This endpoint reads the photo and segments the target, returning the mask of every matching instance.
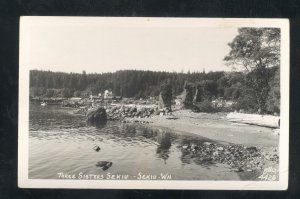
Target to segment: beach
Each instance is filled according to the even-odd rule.
[[[171,115],[152,115],[148,118],[126,118],[126,121],[131,122],[144,122],[151,126],[156,127],[165,128],[169,128],[175,131],[184,133],[185,134],[193,134],[205,137],[214,140],[221,142],[225,142],[235,144],[240,144],[249,146],[266,147],[278,147],[279,137],[278,135],[274,134],[274,129],[270,128],[253,125],[238,123],[231,122],[226,119],[227,113],[195,113],[190,110],[174,110]]]

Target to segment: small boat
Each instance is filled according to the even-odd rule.
[[[41,106],[46,106],[47,104],[48,103],[45,102],[41,103]]]

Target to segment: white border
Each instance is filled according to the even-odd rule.
[[[20,22],[20,48],[19,81],[19,114],[18,159],[18,186],[21,188],[57,188],[104,189],[185,189],[196,190],[200,189],[217,190],[286,190],[288,186],[289,138],[289,62],[289,19],[261,19],[197,18],[154,18],[102,17],[21,17]],[[122,181],[118,180],[45,180],[28,179],[29,121],[29,69],[22,65],[23,55],[26,49],[24,49],[26,38],[30,31],[28,27],[31,21],[40,21],[41,23],[46,20],[53,20],[62,24],[75,20],[84,21],[88,24],[109,24],[113,26],[134,26],[138,27],[143,26],[174,26],[178,27],[178,21],[181,27],[274,27],[281,28],[281,63],[280,67],[281,105],[281,121],[279,145],[280,154],[279,169],[279,181],[181,181],[158,181],[126,180]]]

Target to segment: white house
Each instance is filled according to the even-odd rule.
[[[175,103],[177,106],[181,106],[182,104],[182,100],[178,99],[175,99]]]
[[[108,90],[105,90],[104,95],[104,99],[111,98],[112,98],[112,91]]]

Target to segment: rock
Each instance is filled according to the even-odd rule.
[[[112,162],[108,162],[105,166],[111,167],[112,166]]]
[[[111,167],[112,166],[112,162],[108,162],[107,164],[102,167],[103,172],[104,171]]]
[[[225,149],[222,147],[217,147],[217,150],[222,151]]]
[[[109,112],[110,112],[114,113],[118,108],[119,107],[114,106],[116,107],[112,107]]]
[[[98,152],[102,149],[100,147],[96,145],[96,146],[93,147],[93,149],[97,152]]]
[[[112,166],[112,162],[106,161],[100,161],[98,162],[97,162],[96,166],[98,167],[102,167],[103,172],[104,171],[111,167]]]
[[[199,150],[200,149],[199,146],[196,145],[192,148],[195,150]]]
[[[98,167],[102,167],[108,164],[110,162],[106,161],[100,161],[96,163],[97,168]]]
[[[204,145],[208,145],[208,146],[212,144],[213,143],[208,142],[204,142]]]
[[[240,172],[244,171],[243,168],[239,167],[238,170],[238,172]]]
[[[137,112],[137,108],[136,107],[132,107],[130,110],[130,112],[131,114],[135,112]]]
[[[257,152],[258,151],[256,147],[252,146],[254,147],[248,147],[245,149],[252,153]]]
[[[91,125],[97,126],[106,124],[107,122],[107,116],[106,111],[103,107],[99,107],[97,108],[92,110],[87,113],[87,123]]]

